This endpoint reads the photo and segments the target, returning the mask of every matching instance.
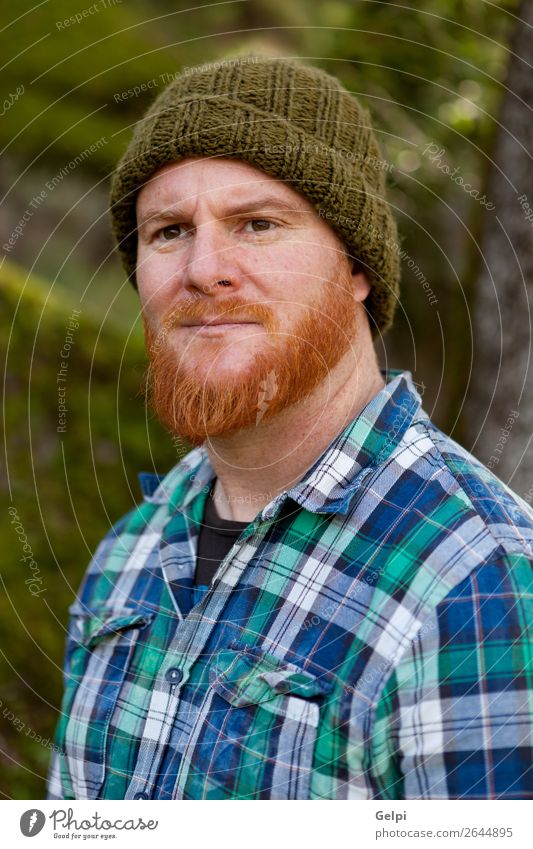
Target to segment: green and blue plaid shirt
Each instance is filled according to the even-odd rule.
[[[215,474],[203,446],[192,451],[165,477],[141,476],[145,501],[118,522],[99,545],[70,613],[64,675],[65,691],[48,785],[49,799],[521,799],[533,797],[532,746],[533,713],[532,622],[533,511],[476,459],[429,421],[408,370],[383,372],[387,384],[333,441],[298,484],[274,498],[248,525],[219,567],[210,588],[194,587],[195,553],[208,487]]]

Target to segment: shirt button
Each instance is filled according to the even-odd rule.
[[[134,799],[137,800],[146,800],[150,797],[145,793],[141,792],[139,792],[134,795]]]
[[[176,684],[180,682],[183,677],[183,673],[181,669],[174,667],[167,669],[165,676],[165,680],[172,684]]]

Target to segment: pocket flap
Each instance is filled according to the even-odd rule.
[[[69,609],[72,619],[71,637],[76,642],[80,643],[88,648],[92,648],[105,636],[114,634],[136,628],[143,628],[153,620],[153,613],[143,610],[127,608],[112,608],[101,605],[96,607],[85,607],[76,602]]]
[[[209,673],[211,686],[226,700],[237,707],[260,703],[284,695],[291,695],[303,698],[327,695],[333,689],[334,681],[330,674],[317,675],[267,653],[258,647],[250,647],[242,649],[223,649],[218,652]]]

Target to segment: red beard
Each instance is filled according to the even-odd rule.
[[[160,330],[154,331],[143,313],[146,346],[150,362],[146,376],[147,393],[151,406],[164,426],[194,446],[202,444],[207,438],[224,436],[272,419],[284,409],[304,399],[324,380],[354,342],[356,330],[356,303],[351,296],[349,275],[343,281],[340,269],[337,277],[323,283],[323,295],[320,302],[310,305],[305,314],[289,331],[277,331],[274,312],[264,304],[247,302],[237,296],[221,298],[217,304],[217,313],[210,313],[214,305],[201,298],[174,305],[164,316]],[[169,340],[169,332],[189,319],[223,317],[258,321],[267,333],[257,337],[261,348],[250,355],[248,364],[235,374],[217,374],[217,356],[224,352],[227,356],[228,344],[239,344],[226,341],[226,336],[208,339],[193,339],[182,352],[175,341],[182,330],[172,334],[174,345]],[[193,363],[189,352],[194,348]]]

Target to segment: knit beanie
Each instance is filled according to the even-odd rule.
[[[388,164],[382,159],[368,113],[334,76],[294,59],[245,56],[184,69],[157,97],[134,129],[133,136],[113,175],[111,191],[112,228],[125,270],[134,287],[137,245],[135,202],[137,193],[158,168],[189,156],[228,157],[243,160],[301,192],[315,207],[319,216],[340,236],[350,255],[360,262],[372,286],[364,304],[368,312],[373,338],[389,329],[399,294],[399,254],[396,225],[385,198],[385,172]]]

